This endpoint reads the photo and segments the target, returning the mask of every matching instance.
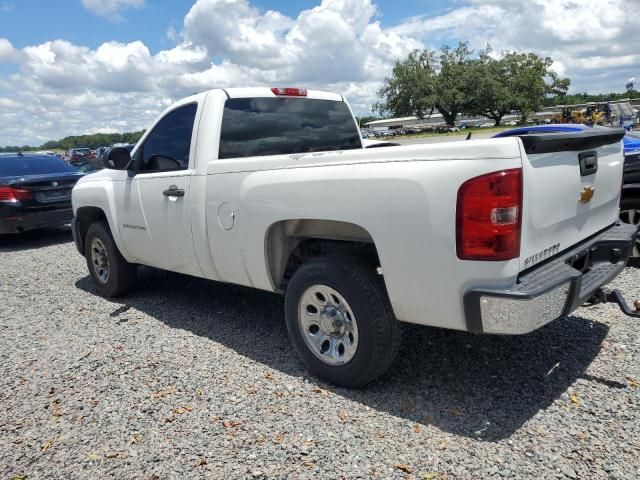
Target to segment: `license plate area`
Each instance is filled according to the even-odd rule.
[[[625,252],[620,246],[607,243],[603,243],[583,250],[571,256],[566,262],[570,266],[583,274],[585,274],[604,265],[615,265],[622,261],[625,257]]]
[[[71,198],[71,189],[56,189],[54,190],[49,190],[36,193],[36,199],[40,202],[45,203],[52,202],[56,202],[68,200]]]

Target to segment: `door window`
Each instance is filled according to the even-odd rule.
[[[188,168],[189,158],[193,127],[198,104],[193,103],[175,109],[162,118],[147,137],[138,155],[138,171],[149,172],[183,170]]]

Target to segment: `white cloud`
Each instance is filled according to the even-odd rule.
[[[78,133],[108,129],[130,130],[144,127],[171,101],[183,96],[215,87],[265,85],[295,85],[344,91],[352,94],[351,103],[358,112],[366,112],[375,101],[375,93],[394,60],[421,46],[421,41],[382,28],[375,18],[376,10],[371,0],[325,0],[319,5],[292,18],[273,10],[261,11],[246,0],[198,0],[185,17],[183,31],[168,29],[168,36],[179,43],[173,48],[153,54],[141,40],[128,43],[106,42],[94,50],[62,40],[54,40],[22,49],[20,53],[24,58],[11,82],[23,86],[13,92],[17,102],[26,105],[18,122],[6,112],[0,112],[0,123],[11,125],[0,133],[0,144],[34,142]],[[101,3],[103,12],[112,8]]]
[[[381,80],[394,60],[407,54],[411,49],[421,47],[422,43],[418,40],[398,33],[383,30],[375,19],[376,9],[371,0],[324,0],[319,6],[303,11],[294,19],[272,10],[261,12],[246,0],[199,0],[191,9],[185,19],[184,37],[192,42],[203,46],[211,56],[221,56],[233,63],[263,70],[277,70],[275,77],[298,82],[324,84],[345,81]]]
[[[82,3],[85,8],[96,15],[103,16],[109,18],[118,19],[120,18],[119,14],[121,10],[128,8],[141,8],[144,4],[144,0],[82,0]]]
[[[161,110],[175,99],[209,88],[235,86],[274,85],[328,89],[343,92],[358,115],[367,113],[385,76],[389,75],[394,62],[415,48],[434,47],[458,39],[468,40],[473,48],[482,48],[489,41],[495,50],[512,49],[531,51],[552,57],[558,74],[571,77],[574,91],[620,91],[628,78],[640,76],[640,58],[635,40],[640,30],[640,16],[630,15],[637,0],[460,0],[442,16],[413,17],[391,28],[381,26],[379,15],[384,15],[371,0],[325,0],[293,17],[274,10],[260,10],[249,0],[197,0],[186,15],[182,29],[168,28],[165,35],[176,46],[154,53],[143,41],[107,42],[94,49],[57,39],[17,50],[8,39],[0,39],[0,63],[13,63],[0,77],[0,145],[42,142],[68,135],[101,131],[126,131],[145,128]],[[95,13],[116,18],[123,8],[143,6],[143,0],[83,0],[84,5]]]
[[[472,47],[481,49],[488,42],[497,50],[509,50],[532,51],[552,58],[560,73],[572,78],[572,90],[594,92],[619,90],[623,88],[626,80],[640,69],[637,53],[637,40],[640,34],[640,16],[634,14],[638,7],[638,0],[469,0],[467,5],[450,11],[438,17],[415,17],[393,29],[397,33],[419,37],[429,37],[433,45],[452,37],[469,40]]]
[[[0,38],[0,62],[4,62],[11,63],[19,61],[20,57],[20,52],[14,48],[12,44],[8,39],[4,38]]]
[[[0,97],[0,109],[8,109],[6,110],[19,108],[19,104],[13,100],[12,99]]]
[[[166,30],[165,35],[165,37],[169,40],[173,42],[177,41],[179,37],[179,34],[177,30],[172,26],[171,26]]]
[[[211,56],[223,56],[234,62],[266,68],[283,67],[287,60],[283,58],[284,38],[285,34],[293,25],[293,21],[280,13],[271,10],[262,14],[246,0],[198,0],[186,16],[184,22],[186,38],[196,44],[204,46]]]

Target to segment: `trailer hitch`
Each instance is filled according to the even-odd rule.
[[[635,300],[633,309],[628,305],[622,294],[617,288],[612,291],[607,291],[603,289],[598,289],[589,301],[590,304],[611,303],[616,303],[625,315],[635,318],[640,318],[640,300]]]

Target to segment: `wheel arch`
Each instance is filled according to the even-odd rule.
[[[380,263],[378,251],[373,238],[369,232],[361,226],[353,223],[326,219],[288,219],[272,223],[265,234],[265,257],[267,265],[267,270],[274,289],[282,291],[286,289],[287,280],[304,261],[312,257],[334,253],[347,254],[361,258],[373,266],[378,267]]]
[[[77,208],[75,216],[77,222],[78,244],[78,248],[84,256],[84,246],[87,232],[91,224],[99,221],[103,221],[108,224],[109,224],[107,216],[102,208],[93,206],[85,206]]]

